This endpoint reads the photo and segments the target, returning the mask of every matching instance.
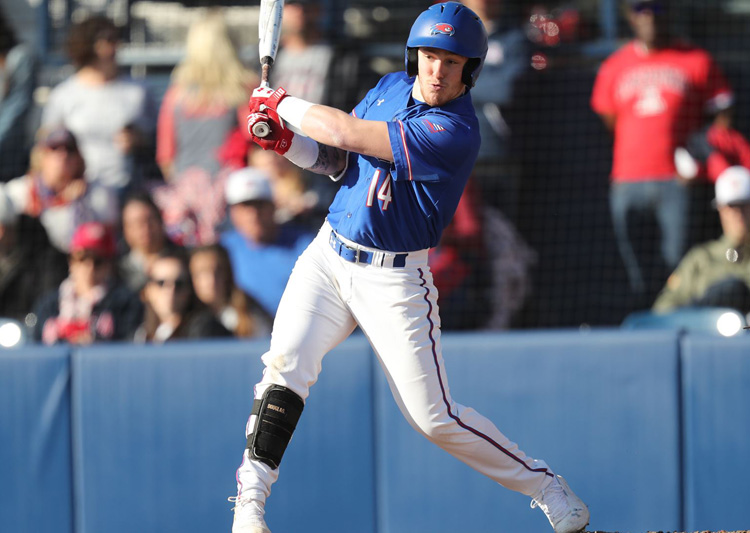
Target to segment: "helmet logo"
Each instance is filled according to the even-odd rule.
[[[454,27],[450,24],[446,23],[435,23],[430,28],[430,35],[442,34],[450,36],[454,35],[455,31]]]

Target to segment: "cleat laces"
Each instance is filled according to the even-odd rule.
[[[531,501],[530,506],[532,509],[539,507],[549,519],[551,523],[556,524],[566,516],[571,509],[569,508],[565,491],[561,484],[555,479],[549,486],[542,490],[541,494]]]

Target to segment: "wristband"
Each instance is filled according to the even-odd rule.
[[[278,115],[286,121],[293,131],[298,132],[302,132],[302,121],[305,114],[314,104],[296,97],[286,96],[279,103],[276,109]]]
[[[292,139],[291,145],[284,155],[287,159],[296,165],[304,169],[308,169],[314,165],[318,158],[319,149],[317,142],[310,138],[300,134],[295,134]]]

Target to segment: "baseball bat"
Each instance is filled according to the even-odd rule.
[[[271,67],[276,57],[281,29],[284,0],[261,0],[260,7],[259,28],[259,55],[261,67],[261,87],[270,87],[268,80]],[[253,134],[261,138],[268,136],[271,130],[269,124],[265,122],[259,122],[254,125],[252,129]]]

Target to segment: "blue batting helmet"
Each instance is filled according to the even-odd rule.
[[[412,26],[406,45],[405,57],[406,71],[410,77],[418,74],[417,59],[417,51],[419,47],[430,47],[449,51],[470,59],[464,67],[462,82],[468,86],[473,87],[483,66],[488,48],[488,40],[485,28],[479,17],[469,8],[458,2],[451,1],[432,5],[419,15]]]

